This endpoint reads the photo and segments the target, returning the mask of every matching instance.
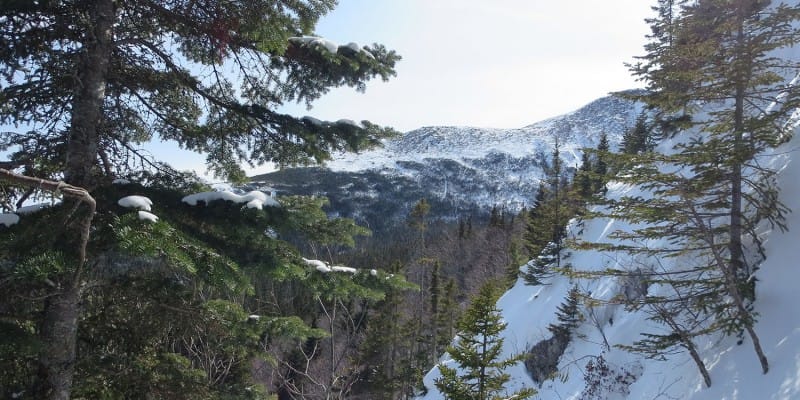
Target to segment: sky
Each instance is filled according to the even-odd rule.
[[[317,30],[319,35],[343,44],[352,41],[362,44],[377,42],[397,51],[403,58],[397,66],[397,76],[387,83],[371,82],[363,95],[349,88],[338,89],[316,102],[312,111],[303,106],[286,107],[289,112],[330,120],[342,118],[365,119],[403,131],[431,125],[460,125],[499,128],[517,128],[571,111],[612,91],[639,87],[623,64],[642,54],[648,28],[643,19],[651,15],[651,1],[633,0],[341,0],[337,9],[321,20]]]
[[[642,53],[648,28],[643,19],[651,16],[650,6],[656,1],[635,0],[340,0],[336,10],[321,18],[315,33],[341,44],[352,42],[361,44],[380,43],[398,52],[403,58],[396,67],[397,75],[388,82],[370,81],[364,94],[349,88],[334,89],[307,109],[305,105],[289,104],[279,111],[298,116],[309,115],[322,120],[354,119],[366,120],[404,132],[425,126],[446,125],[504,128],[517,128],[569,112],[611,92],[642,86],[630,74],[624,64]],[[158,157],[171,160],[178,169],[193,169],[203,176],[203,156],[184,153],[177,154],[174,147],[155,145],[147,147]],[[250,176],[271,171],[271,165],[245,169]]]

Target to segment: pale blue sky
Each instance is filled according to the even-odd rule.
[[[341,0],[338,9],[322,19],[317,31],[321,35],[341,43],[352,41],[363,43],[379,42],[399,52],[404,58],[397,66],[398,76],[388,83],[372,82],[364,95],[349,89],[339,89],[317,102],[312,110],[306,111],[303,106],[286,108],[294,113],[311,115],[321,119],[366,119],[405,131],[428,125],[462,125],[502,128],[516,128],[570,111],[609,92],[639,86],[631,77],[623,63],[640,54],[648,31],[644,18],[651,15],[649,0]]]

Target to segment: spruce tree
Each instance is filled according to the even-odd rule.
[[[589,151],[584,151],[582,155],[581,165],[574,180],[574,184],[580,198],[584,201],[589,201],[595,193],[593,182],[593,167]]]
[[[574,330],[579,326],[583,319],[579,309],[580,299],[580,293],[577,284],[570,289],[564,302],[557,307],[556,317],[559,322],[555,324],[548,325],[548,330],[555,336],[569,341]]]
[[[566,265],[561,262],[566,257],[564,244],[567,223],[576,214],[575,202],[570,198],[573,194],[569,187],[559,154],[558,141],[552,155],[552,166],[547,169],[545,182],[539,187],[533,207],[529,212],[524,238],[526,247],[532,258],[523,277],[528,285],[538,285],[543,284],[544,280]]]
[[[609,169],[608,160],[610,152],[610,146],[607,135],[604,131],[601,135],[596,152],[597,156],[594,165],[594,187],[595,193],[605,194],[607,190],[606,188],[606,184],[608,180]]]
[[[436,386],[447,400],[497,400],[505,398],[524,399],[533,396],[536,392],[531,388],[525,388],[513,393],[508,393],[504,387],[511,377],[502,371],[519,361],[522,357],[514,357],[507,359],[501,359],[503,340],[500,336],[506,325],[501,319],[500,311],[495,305],[500,293],[497,287],[491,284],[486,284],[480,290],[458,323],[457,343],[446,350],[457,365],[454,369],[442,363],[438,367],[442,376],[435,381]]]
[[[659,360],[664,360],[669,356],[682,351],[688,352],[702,376],[707,387],[710,387],[712,382],[706,365],[695,343],[695,339],[713,332],[713,324],[709,323],[709,315],[703,315],[703,311],[696,306],[696,302],[702,302],[704,298],[714,296],[700,295],[697,286],[688,292],[686,288],[693,285],[690,279],[698,279],[698,275],[687,273],[680,277],[675,274],[666,280],[661,277],[654,277],[663,284],[670,286],[676,296],[662,297],[648,296],[636,299],[626,299],[625,303],[628,310],[641,310],[647,315],[647,319],[664,326],[665,330],[657,332],[645,332],[641,333],[642,338],[629,345],[617,345],[622,349],[643,354],[648,358]],[[715,293],[712,284],[707,294]]]
[[[752,310],[754,275],[765,255],[755,228],[762,223],[783,229],[786,210],[778,200],[773,171],[761,166],[757,158],[789,137],[788,122],[798,105],[798,93],[782,91],[785,73],[793,77],[800,68],[796,62],[781,58],[779,50],[796,42],[800,35],[795,27],[800,16],[800,7],[766,2],[733,2],[709,0],[686,5],[680,15],[661,15],[653,29],[656,35],[643,62],[634,66],[633,71],[648,82],[649,92],[638,97],[667,118],[680,123],[679,127],[692,129],[690,137],[666,154],[651,153],[632,158],[637,165],[615,179],[640,187],[648,198],[626,196],[610,204],[614,216],[632,222],[636,228],[612,235],[627,244],[617,247],[634,255],[647,255],[657,261],[664,257],[679,257],[693,261],[673,271],[654,274],[653,282],[675,288],[671,297],[646,299],[663,305],[682,302],[689,307],[678,310],[660,307],[653,310],[653,316],[670,327],[675,334],[669,343],[691,348],[691,339],[697,335],[718,332],[730,335],[747,332],[765,374],[768,370],[768,364],[755,330],[755,315]],[[667,239],[668,247],[660,249],[645,248],[640,244],[651,238]],[[746,260],[744,253],[756,255]],[[681,325],[680,330],[674,327],[675,320]]]
[[[634,127],[624,133],[621,145],[621,152],[629,154],[638,154],[650,150],[652,147],[650,135],[650,129],[646,123],[647,115],[643,113],[638,116]]]
[[[369,318],[365,341],[361,345],[358,364],[362,369],[368,392],[377,399],[395,399],[404,394],[403,389],[407,384],[401,366],[405,364],[404,355],[411,346],[412,336],[403,332],[403,322],[405,318],[403,311],[404,303],[403,291],[395,288],[386,291],[386,297],[375,306]],[[395,274],[401,273],[402,267],[399,262],[395,262],[390,268],[388,272]]]
[[[411,251],[412,256],[419,268],[417,273],[410,277],[413,281],[418,282],[420,289],[416,299],[412,303],[411,309],[414,314],[421,317],[410,319],[407,323],[407,329],[411,330],[414,340],[408,355],[407,376],[412,385],[408,390],[412,390],[421,380],[424,370],[431,366],[433,344],[431,331],[434,321],[430,318],[424,318],[429,314],[431,302],[430,280],[431,276],[428,272],[429,265],[436,264],[437,260],[426,257],[426,233],[429,226],[428,215],[430,211],[430,205],[425,198],[421,198],[410,210],[406,223],[412,229],[415,236]]]
[[[3,2],[0,8],[0,124],[17,127],[0,137],[0,148],[11,153],[0,174],[6,183],[2,204],[21,206],[25,200],[52,193],[63,196],[63,203],[47,213],[52,219],[34,217],[2,234],[7,245],[2,248],[3,280],[24,270],[38,270],[23,286],[32,285],[43,300],[24,305],[32,312],[16,320],[24,326],[37,326],[33,334],[41,345],[33,363],[37,399],[68,399],[73,388],[80,326],[85,311],[80,305],[100,292],[87,290],[99,279],[103,285],[117,285],[124,278],[107,274],[109,265],[132,265],[143,256],[151,261],[143,265],[152,270],[176,269],[175,279],[193,286],[195,298],[185,308],[202,313],[211,311],[201,303],[213,299],[239,299],[250,291],[242,269],[286,267],[276,276],[299,278],[308,272],[296,252],[283,242],[264,239],[264,231],[271,225],[281,225],[270,211],[237,210],[246,229],[230,229],[222,217],[205,224],[195,222],[208,216],[195,214],[192,221],[176,217],[183,212],[179,195],[154,187],[182,179],[168,165],[145,154],[137,146],[156,138],[176,141],[183,148],[205,154],[210,171],[236,183],[246,179],[239,163],[301,164],[326,160],[332,151],[363,149],[393,132],[367,122],[325,122],[286,115],[275,111],[283,103],[296,101],[310,104],[333,87],[348,86],[363,90],[368,79],[393,77],[397,55],[379,44],[355,49],[310,36],[319,17],[331,10],[335,2],[327,0],[284,2],[257,0],[234,4],[203,0],[190,2],[100,0],[89,2]],[[154,206],[161,219],[152,226],[133,218],[115,205],[126,194],[173,197]],[[146,187],[113,187],[113,179],[134,176],[150,181]],[[238,254],[226,247],[238,238],[255,245]],[[155,357],[173,367],[187,364],[168,357]],[[136,238],[143,246],[126,241],[134,230],[143,233]],[[183,194],[199,189],[187,184]],[[39,181],[34,185],[25,180],[30,177]],[[102,293],[114,297],[113,289]]]
[[[455,279],[450,278],[447,282],[441,304],[441,311],[439,314],[439,320],[437,324],[440,329],[439,340],[439,348],[445,348],[453,339],[455,335],[456,326],[460,313],[460,308],[457,299],[457,289]]]

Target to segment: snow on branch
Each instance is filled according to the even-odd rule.
[[[81,264],[82,266],[86,260],[86,249],[88,242],[91,228],[91,224],[96,210],[96,202],[86,189],[68,184],[62,181],[59,182],[32,177],[15,173],[6,169],[0,168],[0,179],[9,183],[46,191],[61,194],[65,197],[74,199],[81,203],[84,203],[89,209],[81,221],[81,235],[78,251]],[[80,267],[75,273],[80,273]]]
[[[9,227],[18,223],[20,219],[18,215],[13,213],[0,213],[0,224],[4,225],[7,227]]]
[[[239,195],[230,191],[211,191],[192,194],[184,197],[182,201],[192,206],[197,206],[199,201],[208,204],[215,200],[220,200],[231,201],[235,203],[245,203],[247,208],[255,208],[260,210],[265,206],[279,207],[280,205],[272,196],[260,191],[252,191],[243,195]]]
[[[355,121],[351,119],[340,119],[334,122],[329,121],[325,121],[309,116],[304,116],[300,119],[308,124],[319,127],[327,127],[336,125],[343,126],[347,126],[359,129],[364,129],[365,127],[363,123]]]
[[[336,272],[342,272],[354,274],[358,274],[358,270],[356,268],[341,266],[331,266],[327,263],[323,261],[314,259],[310,259],[302,258],[303,261],[309,266],[315,267],[316,270],[323,273]],[[376,272],[373,276],[378,273]]]
[[[151,211],[152,201],[148,198],[144,196],[135,195],[131,195],[122,198],[117,201],[119,205],[125,208],[132,208],[147,211]]]
[[[303,36],[301,37],[293,37],[289,38],[290,42],[300,45],[313,48],[322,48],[333,54],[342,53],[342,54],[353,53],[357,54],[359,53],[371,59],[375,59],[374,55],[365,48],[358,45],[357,43],[351,42],[345,45],[340,45],[333,41],[322,37],[312,36]]]
[[[355,274],[359,271],[355,268],[342,266],[333,266],[332,265],[331,270],[335,272],[344,272],[354,274]]]
[[[139,212],[138,210],[138,217],[140,220],[152,222],[157,222],[159,218],[155,215],[149,212],[140,210]]]
[[[34,204],[26,206],[20,207],[15,211],[16,214],[21,215],[26,215],[35,213],[40,211],[51,206],[51,204],[47,203],[37,203],[39,204]]]

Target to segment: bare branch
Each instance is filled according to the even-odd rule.
[[[79,265],[76,269],[72,286],[77,287],[80,283],[80,277],[87,259],[87,249],[90,233],[91,225],[96,209],[96,202],[86,189],[68,184],[62,181],[58,182],[19,174],[13,172],[6,169],[0,168],[0,180],[14,184],[31,188],[39,189],[55,193],[61,193],[65,197],[74,199],[81,203],[85,203],[89,209],[80,222],[81,233],[78,254]]]

